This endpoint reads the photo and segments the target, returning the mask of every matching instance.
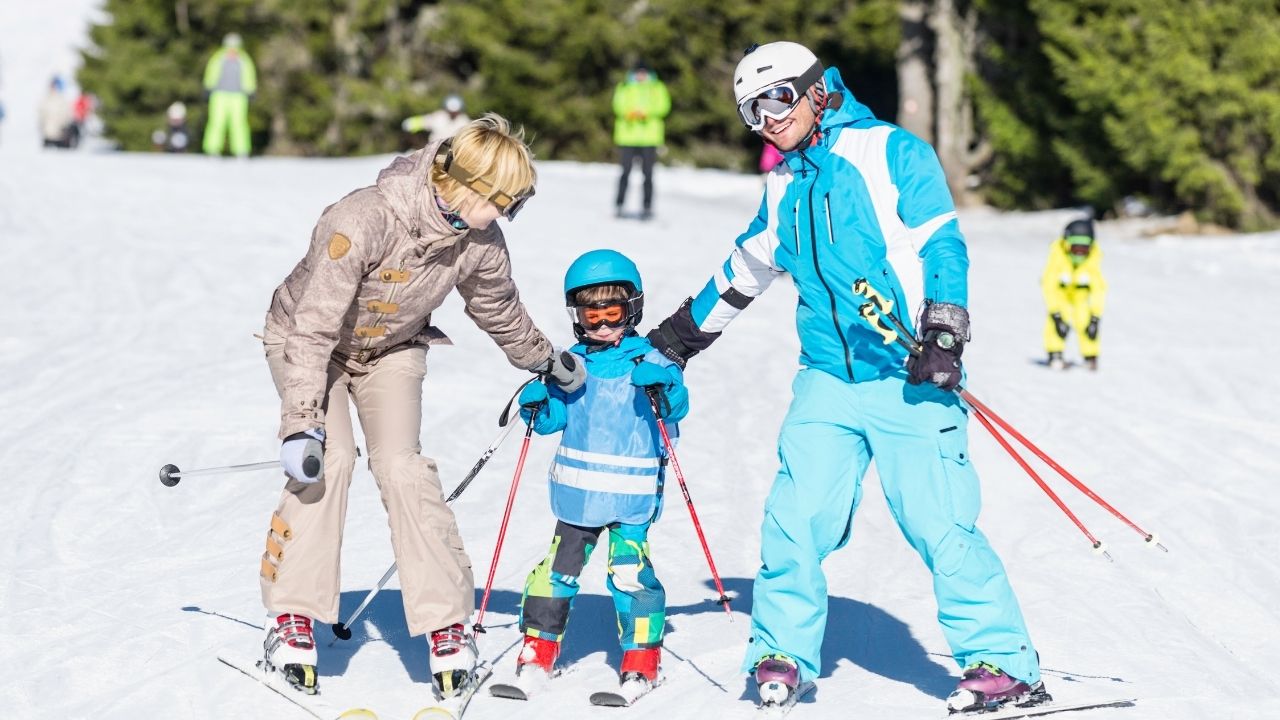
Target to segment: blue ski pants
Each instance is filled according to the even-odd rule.
[[[967,450],[967,413],[956,395],[931,385],[910,385],[900,376],[851,384],[816,369],[802,369],[793,382],[793,400],[779,435],[780,468],[766,502],[761,536],[761,566],[753,588],[752,636],[742,670],[749,673],[764,656],[781,653],[797,660],[804,680],[820,676],[821,647],[826,628],[828,585],[820,563],[832,552],[849,542],[854,514],[862,497],[862,479],[873,457],[890,510],[908,543],[917,551],[932,574],[940,626],[960,668],[983,660],[1028,683],[1039,680],[1038,659],[1001,561],[975,524],[980,510],[980,484]]]

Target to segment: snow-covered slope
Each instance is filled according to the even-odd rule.
[[[293,710],[214,661],[218,648],[254,649],[261,638],[256,559],[280,483],[276,472],[187,479],[171,490],[156,482],[156,469],[168,461],[188,469],[274,458],[277,403],[255,338],[272,289],[299,257],[318,211],[352,187],[370,181],[387,159],[215,161],[197,157],[45,154],[8,161],[0,178],[0,233],[3,238],[0,465],[8,492],[0,528],[1,693],[10,717],[265,717]],[[1043,656],[1049,687],[1064,697],[1131,695],[1143,700],[1134,717],[1200,718],[1227,706],[1227,716],[1257,710],[1276,696],[1277,569],[1277,379],[1266,363],[1280,348],[1266,312],[1280,260],[1280,236],[1144,240],[1130,226],[1101,225],[1113,295],[1105,322],[1102,371],[1053,373],[1036,364],[1042,313],[1036,281],[1047,243],[1069,214],[963,214],[971,246],[974,340],[966,356],[972,390],[1126,514],[1161,536],[1170,554],[1146,550],[1139,536],[1060,482],[1055,486],[1110,548],[1116,563],[1107,563],[975,423],[971,448],[987,492],[982,525],[1004,556]],[[672,605],[666,667],[671,684],[644,703],[675,718],[749,707],[737,668],[746,635],[762,502],[775,469],[774,440],[795,365],[792,288],[783,281],[758,302],[688,372],[694,400],[680,456],[721,574],[737,598],[733,623],[712,602],[707,571],[685,510],[675,501],[653,533],[654,554]],[[650,225],[610,218],[611,167],[547,163],[536,202],[508,230],[518,281],[535,319],[562,343],[571,340],[559,303],[562,271],[578,252],[605,245],[633,255],[646,277],[650,324],[702,284],[756,204],[756,178],[670,169],[658,177],[660,217]],[[805,716],[917,717],[938,710],[955,674],[935,621],[928,576],[885,512],[872,475],[851,545],[827,561],[833,596],[823,681]],[[423,441],[451,488],[498,432],[494,418],[521,376],[452,302],[436,317],[457,345],[431,351]],[[338,701],[369,704],[388,717],[408,717],[427,695],[426,642],[407,636],[394,581],[349,640],[323,650],[322,683]],[[482,654],[495,657],[515,643],[514,612],[524,574],[544,555],[551,527],[543,474],[555,440],[537,439],[497,575]],[[619,658],[599,561],[588,570],[564,653],[571,673],[558,690],[520,710],[532,718],[586,713],[585,698]],[[344,613],[355,606],[391,561],[384,514],[366,467],[358,468],[344,553]],[[513,437],[455,507],[479,577],[486,575],[518,444]],[[478,719],[511,713],[511,706],[482,697],[471,710]]]
[[[256,338],[272,290],[300,256],[321,208],[367,182],[388,159],[222,161],[202,158],[11,151],[7,127],[0,151],[0,461],[6,496],[0,520],[0,716],[18,718],[288,718],[298,710],[213,660],[220,648],[255,652],[263,619],[257,588],[258,555],[280,484],[277,472],[192,478],[169,490],[155,481],[158,466],[171,461],[187,469],[272,459],[278,406]],[[1141,239],[1137,224],[1103,223],[1100,231],[1112,293],[1103,327],[1102,371],[1052,373],[1037,364],[1043,314],[1037,283],[1047,244],[1071,213],[961,213],[970,244],[974,341],[966,353],[971,390],[1132,519],[1160,535],[1170,554],[1147,550],[1137,534],[1044,471],[1116,559],[1108,564],[975,422],[971,449],[986,490],[982,526],[1003,556],[1040,649],[1048,688],[1063,699],[1132,696],[1139,706],[1077,716],[1131,718],[1278,717],[1279,580],[1280,425],[1274,278],[1280,270],[1280,236]],[[738,664],[744,649],[762,503],[775,470],[774,441],[796,364],[792,290],[784,280],[750,308],[688,372],[694,410],[684,425],[680,459],[721,574],[736,597],[732,623],[717,605],[691,523],[676,496],[652,536],[654,559],[669,594],[668,684],[628,713],[685,718],[752,712]],[[645,275],[649,327],[702,285],[756,208],[760,183],[752,176],[660,169],[656,222],[615,221],[610,214],[613,167],[546,162],[537,197],[508,231],[517,280],[534,318],[561,344],[572,341],[559,301],[563,268],[583,250],[608,245],[632,255]],[[956,672],[936,624],[928,575],[890,519],[871,475],[850,546],[830,557],[831,619],[818,693],[796,718],[904,718],[939,716]],[[437,459],[449,490],[497,433],[496,414],[523,377],[465,317],[455,298],[435,316],[456,347],[433,349],[424,397],[423,451]],[[386,718],[408,718],[428,698],[426,641],[408,637],[394,580],[345,643],[322,630],[321,684],[336,703],[369,705]],[[481,696],[467,717],[585,717],[587,693],[608,682],[619,655],[599,558],[586,571],[563,657],[573,672],[526,707]],[[545,553],[553,522],[545,501],[545,469],[556,441],[535,439],[497,576],[480,653],[509,667],[518,633],[512,624],[524,575]],[[384,512],[367,468],[360,466],[353,486],[345,546],[343,612],[351,612],[392,561]],[[519,444],[513,436],[455,507],[479,579],[486,575]],[[0,47],[10,94],[14,63],[35,66]],[[3,39],[14,38],[12,9],[5,6]]]

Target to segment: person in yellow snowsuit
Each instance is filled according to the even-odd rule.
[[[237,157],[246,158],[250,154],[251,142],[248,109],[250,99],[257,91],[257,77],[255,65],[243,46],[242,38],[236,33],[229,33],[224,39],[222,47],[208,61],[204,76],[204,86],[209,102],[207,123],[203,140],[203,150],[207,155],[221,155],[228,133],[230,137],[230,152]]]
[[[1101,251],[1095,240],[1092,220],[1083,219],[1069,222],[1061,238],[1052,241],[1041,283],[1048,314],[1044,328],[1044,340],[1050,367],[1061,369],[1066,367],[1063,357],[1067,336],[1072,328],[1076,330],[1081,355],[1087,368],[1097,370],[1100,343],[1099,328],[1104,309],[1107,285],[1101,270]]]

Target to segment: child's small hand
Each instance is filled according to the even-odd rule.
[[[549,397],[546,385],[538,380],[525,386],[519,395],[518,402],[520,406],[520,415],[526,424],[532,423],[536,414],[545,415]]]
[[[674,367],[665,367],[648,361],[638,363],[631,373],[631,383],[646,390],[656,406],[656,414],[662,419],[679,421],[688,413],[688,392]]]
[[[637,364],[631,374],[631,383],[639,387],[659,386],[665,389],[676,383],[676,379],[666,368],[655,363],[645,361]]]

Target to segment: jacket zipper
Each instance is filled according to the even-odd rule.
[[[831,211],[829,203],[829,193],[824,195],[824,205],[826,212],[826,217],[829,234],[829,244],[833,245],[835,241],[835,237],[832,220],[831,219]]]
[[[814,203],[813,192],[816,179],[808,190],[809,198],[809,217],[811,248],[813,255],[813,265],[818,278],[826,290],[830,300],[832,320],[835,331],[842,344],[849,382],[853,382],[852,359],[848,341],[841,329],[837,308],[837,298],[822,273],[818,258],[818,247],[816,239],[816,221],[814,217]],[[805,162],[809,162],[808,157],[800,153]],[[815,174],[817,169],[815,165]]]

